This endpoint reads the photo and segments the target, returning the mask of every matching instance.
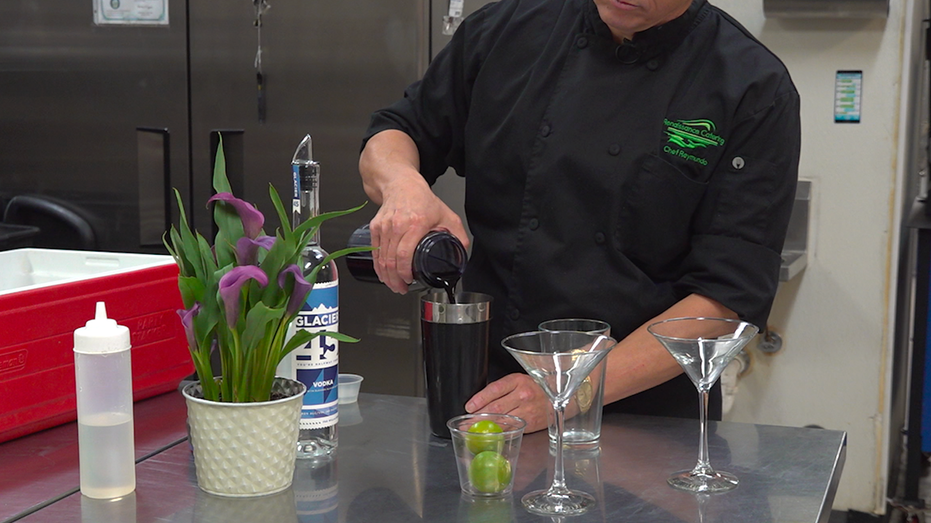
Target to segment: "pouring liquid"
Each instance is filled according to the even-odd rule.
[[[457,272],[455,278],[443,279],[441,280],[442,286],[446,293],[450,304],[456,304],[456,287],[459,280],[459,276]]]

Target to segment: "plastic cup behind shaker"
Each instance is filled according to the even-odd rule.
[[[600,438],[602,415],[606,360],[602,360],[593,370],[567,405],[563,437],[564,447],[584,449],[597,447]],[[603,321],[578,318],[548,320],[539,324],[539,329],[545,331],[575,331],[610,336],[610,325]],[[550,416],[548,429],[551,444],[555,444],[556,434],[555,418]]]

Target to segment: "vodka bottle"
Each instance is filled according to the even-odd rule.
[[[293,351],[279,366],[279,374],[301,381],[307,386],[302,409],[297,458],[325,457],[333,453],[337,445],[338,340],[322,335]],[[331,261],[318,271],[315,284],[305,303],[290,327],[289,337],[300,328],[310,332],[338,331],[338,277],[336,264]],[[311,135],[306,135],[298,147],[292,160],[293,189],[292,210],[294,226],[318,214],[319,198],[319,164],[313,160]],[[319,238],[316,234],[302,254],[302,270],[305,277],[328,255],[319,245]]]

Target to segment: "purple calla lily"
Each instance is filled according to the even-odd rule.
[[[264,224],[264,215],[250,203],[235,197],[231,193],[223,192],[215,195],[208,200],[208,204],[215,201],[223,201],[233,206],[238,214],[242,222],[245,235],[254,239],[258,237]]]
[[[189,309],[179,309],[177,312],[181,318],[182,325],[185,331],[189,345],[191,350],[196,350],[197,348],[193,324],[194,317],[199,313],[201,306],[200,302],[195,302],[193,306]]]
[[[236,250],[237,260],[239,265],[257,265],[258,255],[258,248],[263,248],[267,251],[271,249],[276,239],[275,237],[263,235],[255,239],[244,237],[238,239],[236,243]]]
[[[289,297],[289,301],[287,307],[287,315],[293,315],[300,310],[306,299],[306,298],[312,287],[304,278],[299,267],[295,264],[291,264],[283,269],[278,276],[278,284],[283,290],[287,281],[287,275],[292,273],[294,281],[294,287]]]
[[[233,268],[228,272],[222,276],[219,282],[219,292],[223,301],[226,314],[227,323],[231,329],[234,329],[238,320],[240,310],[240,293],[242,286],[246,284],[250,279],[254,279],[259,283],[261,287],[265,287],[268,283],[268,277],[261,269],[256,266],[248,265],[250,266],[238,266]]]

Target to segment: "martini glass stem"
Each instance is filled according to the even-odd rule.
[[[550,493],[565,495],[569,492],[565,482],[563,455],[563,435],[565,420],[565,404],[560,403],[554,405],[556,425],[556,440],[555,444],[556,448],[553,482],[549,490]]]
[[[709,394],[709,390],[699,390],[700,412],[700,443],[698,460],[696,465],[692,472],[693,475],[714,475],[714,471],[710,465],[708,441],[708,414]]]

